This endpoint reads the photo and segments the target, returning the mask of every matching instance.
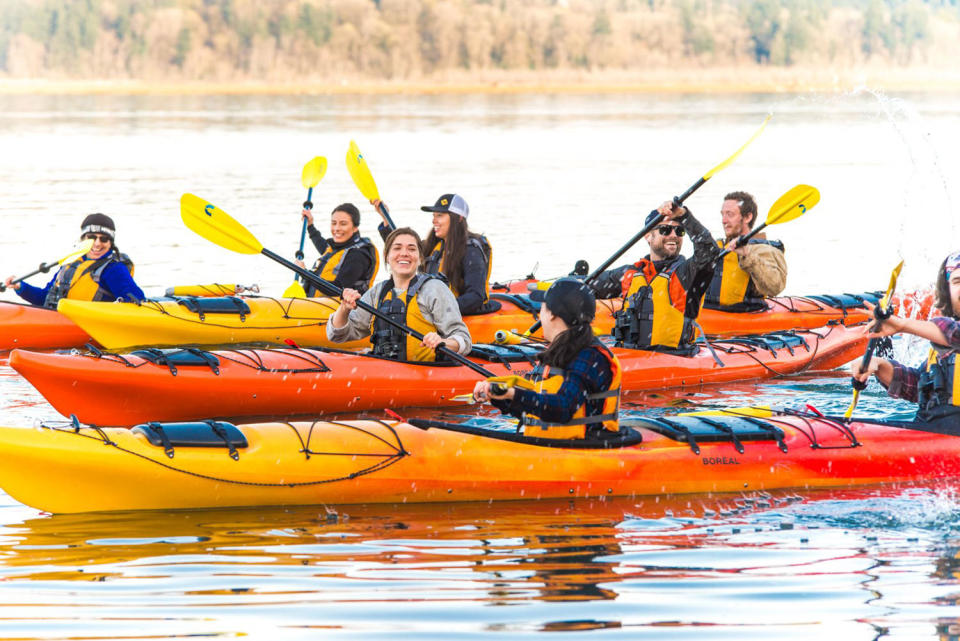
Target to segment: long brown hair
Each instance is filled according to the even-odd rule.
[[[946,272],[946,265],[949,255],[941,264],[939,269],[935,287],[935,299],[934,306],[941,316],[949,318],[957,318],[953,306],[953,302],[950,295],[949,281]]]
[[[443,244],[443,257],[440,266],[440,270],[447,279],[454,290],[458,292],[463,292],[465,288],[463,273],[463,260],[466,250],[468,237],[479,238],[480,235],[469,231],[467,220],[462,216],[455,214],[449,213],[450,224],[447,235]],[[429,256],[438,242],[438,239],[432,227],[422,246],[423,256]]]
[[[539,360],[545,365],[560,368],[567,368],[581,350],[594,343],[595,337],[590,323],[582,323],[573,326],[559,334],[539,356]]]

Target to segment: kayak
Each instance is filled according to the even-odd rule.
[[[19,347],[23,348],[44,349],[79,347],[90,341],[91,337],[70,319],[54,310],[30,305],[4,301],[0,301],[0,350],[7,350]]]
[[[213,417],[232,418],[310,416],[333,412],[379,410],[385,408],[463,405],[454,397],[472,392],[479,375],[467,367],[452,362],[436,363],[397,362],[370,355],[333,350],[288,348],[203,351],[198,349],[144,350],[124,354],[94,353],[48,354],[14,349],[9,364],[29,381],[60,412],[97,425],[130,425],[149,420],[188,420]],[[622,366],[622,390],[631,391],[696,386],[834,369],[862,354],[867,342],[860,326],[829,325],[823,328],[719,340],[711,343],[722,368],[706,345],[700,344],[695,355],[686,357],[660,352],[613,348]],[[530,371],[541,348],[535,344],[513,345],[477,345],[470,357],[495,375],[521,374]]]
[[[152,509],[176,509],[364,503],[414,503],[591,498],[715,492],[738,493],[791,488],[816,489],[878,484],[936,482],[960,476],[960,437],[924,431],[928,426],[888,422],[852,422],[807,414],[798,416],[679,416],[624,419],[620,432],[603,437],[564,441],[539,438],[472,425],[414,418],[407,422],[374,420],[248,424],[217,422],[143,424],[132,429],[89,427],[64,422],[35,428],[0,427],[0,485],[12,498],[37,509],[57,513]]]
[[[218,297],[187,296],[144,301],[140,303],[106,303],[70,300],[60,300],[57,310],[70,318],[108,349],[116,350],[147,346],[262,344],[285,345],[288,341],[307,346],[334,346],[327,338],[325,326],[329,317],[337,308],[339,300],[326,298]],[[493,342],[498,330],[526,329],[534,320],[531,312],[505,300],[498,313],[464,317],[475,342]],[[369,347],[369,340],[335,345],[342,348]]]
[[[109,350],[122,350],[144,346],[219,345],[262,343],[282,346],[290,341],[303,346],[331,346],[326,337],[325,323],[337,306],[337,300],[325,298],[212,297],[185,296],[134,303],[104,303],[69,300],[61,300],[57,308]],[[869,319],[863,301],[877,302],[880,293],[867,293],[858,295],[770,298],[766,312],[734,313],[703,309],[698,321],[709,336],[726,336],[765,333],[799,328],[812,329],[833,322],[856,323]],[[496,313],[464,317],[475,343],[494,342],[498,331],[524,330],[534,323],[539,306],[523,294],[501,293],[492,296],[501,307]],[[614,316],[622,304],[619,299],[599,300],[595,329],[598,333],[609,334],[613,328]],[[367,341],[359,341],[351,347],[367,346]]]

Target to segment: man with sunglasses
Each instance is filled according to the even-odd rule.
[[[663,215],[663,221],[645,236],[651,252],[635,264],[624,266],[602,273],[592,285],[598,298],[624,297],[623,308],[617,314],[613,333],[617,345],[637,349],[650,349],[684,354],[692,352],[695,338],[695,320],[699,313],[702,297],[713,276],[713,268],[720,251],[708,231],[685,207],[666,202],[646,217],[645,225],[649,225],[658,215]],[[694,244],[693,256],[687,259],[679,254],[686,233]]]
[[[90,251],[80,259],[62,266],[51,281],[42,289],[23,282],[13,284],[14,276],[6,279],[6,285],[14,289],[20,297],[34,305],[55,309],[60,298],[94,301],[139,301],[145,298],[144,293],[132,278],[133,262],[124,254],[120,253],[114,245],[115,225],[111,218],[101,213],[87,215],[81,226],[81,240],[94,240]]]
[[[752,194],[742,191],[736,191],[725,195],[721,210],[721,217],[725,238],[716,240],[721,249],[736,248],[718,262],[704,300],[704,307],[734,312],[748,312],[766,309],[765,298],[779,295],[785,287],[787,272],[782,242],[767,239],[763,233],[757,235],[742,247],[737,244],[739,238],[750,232],[756,222],[758,209]]]

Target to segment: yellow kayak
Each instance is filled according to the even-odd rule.
[[[62,299],[57,310],[78,325],[104,347],[111,350],[123,350],[146,346],[161,346],[255,344],[289,345],[288,340],[302,346],[335,347],[346,349],[369,347],[368,340],[333,345],[327,340],[325,324],[340,302],[336,299],[324,298],[221,297],[199,297],[187,296],[174,299],[149,300],[139,303],[106,303]],[[497,330],[526,329],[534,320],[532,313],[504,300],[498,313],[464,317],[474,342],[494,342]]]

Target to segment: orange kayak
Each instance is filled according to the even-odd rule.
[[[71,320],[54,310],[30,305],[4,301],[0,301],[0,351],[16,348],[50,349],[59,348],[80,347],[91,340],[90,336]]]
[[[228,418],[310,416],[333,412],[379,410],[385,408],[463,405],[453,397],[472,392],[479,375],[456,363],[435,364],[396,362],[365,354],[315,349],[256,349],[209,351],[189,350],[143,350],[131,353],[44,354],[14,349],[9,360],[12,367],[29,380],[58,411],[98,425],[130,425],[149,420],[188,420],[212,417]],[[817,329],[712,341],[720,366],[704,345],[690,358],[642,350],[613,349],[622,364],[622,390],[631,391],[694,386],[835,369],[863,353],[866,343],[861,326],[832,325]],[[540,348],[529,345],[480,346],[474,352],[473,359],[496,375],[528,372]]]
[[[469,422],[449,423],[420,419],[401,422],[375,420],[238,425],[213,421],[193,423],[153,423],[133,428],[92,428],[70,423],[32,428],[0,427],[0,486],[14,499],[41,510],[57,513],[100,511],[371,503],[415,503],[592,498],[715,492],[738,493],[789,488],[832,488],[871,484],[938,483],[960,476],[960,437],[918,424],[844,421],[811,415],[734,415],[647,417],[624,419],[619,433],[600,438],[565,441],[530,438],[517,433],[479,427]]]

